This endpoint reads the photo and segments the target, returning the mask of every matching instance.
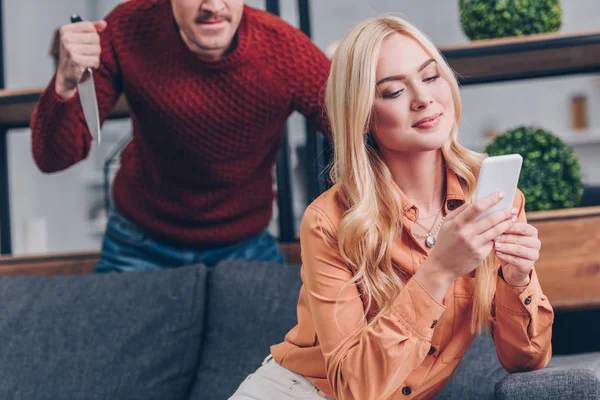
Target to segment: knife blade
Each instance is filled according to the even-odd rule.
[[[81,104],[85,118],[87,126],[93,139],[100,145],[101,139],[101,133],[98,106],[92,69],[88,67],[84,72],[80,80],[77,85]],[[80,16],[76,14],[74,14],[70,17],[71,23],[81,22],[82,20]]]

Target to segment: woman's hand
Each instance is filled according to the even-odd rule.
[[[541,243],[538,237],[538,233],[536,228],[526,223],[515,223],[511,228],[494,240],[497,257],[504,263],[502,267],[502,274],[505,281],[510,285],[520,287],[529,285],[530,274],[536,261],[538,260]]]
[[[511,208],[495,212],[479,220],[476,219],[482,213],[496,204],[504,197],[504,193],[495,193],[474,204],[464,204],[456,210],[449,214],[439,233],[436,244],[430,253],[428,258],[414,276],[437,300],[443,299],[448,288],[457,278],[471,272],[479,266],[491,251],[494,245],[494,239],[505,233],[517,220],[517,209]]]

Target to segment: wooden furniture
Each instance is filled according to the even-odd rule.
[[[464,85],[523,79],[557,76],[569,74],[600,72],[600,32],[584,32],[572,34],[558,34],[554,33],[474,41],[460,45],[440,48],[450,65],[459,74],[459,82]]]
[[[534,212],[528,213],[529,222],[538,229],[543,246],[536,268],[543,290],[556,310],[570,310],[600,308],[600,225],[600,206],[543,212]],[[98,252],[62,254],[43,256],[15,257],[5,256],[0,258],[0,274],[27,275],[52,275],[90,273],[98,259]],[[294,243],[283,243],[279,246],[290,264],[301,264],[299,243]]]
[[[579,208],[528,213],[529,222],[538,229],[538,234],[542,244],[540,258],[536,264],[536,270],[543,289],[549,298],[552,305],[558,309],[569,309],[600,308],[600,207],[586,207]]]

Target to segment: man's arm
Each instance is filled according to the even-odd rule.
[[[295,38],[296,42],[293,56],[295,61],[291,64],[295,66],[292,77],[290,77],[290,81],[293,85],[294,97],[294,109],[303,114],[307,119],[311,123],[329,139],[331,140],[331,129],[324,109],[325,91],[326,85],[330,70],[330,61],[326,56],[306,35],[299,33]]]
[[[113,28],[110,24],[105,28],[98,29],[97,23],[83,22],[77,24],[67,25],[61,29],[61,59],[56,73],[43,93],[31,117],[30,126],[32,130],[32,150],[35,162],[43,172],[54,172],[63,170],[86,158],[89,152],[92,138],[87,126],[76,87],[78,67],[86,66],[98,66],[93,72],[101,124],[105,120],[116,102],[122,90],[120,74],[111,38]],[[100,47],[94,44],[94,30],[100,30]],[[97,49],[101,52],[98,59],[94,63],[94,53]]]

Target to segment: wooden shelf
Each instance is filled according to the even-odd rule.
[[[32,114],[41,94],[45,88],[29,88],[16,90],[12,89],[0,90],[0,125],[12,128],[26,127],[29,126],[29,122]],[[114,108],[109,116],[109,119],[124,118],[129,117],[129,109],[124,94],[118,100]]]
[[[600,130],[583,130],[579,131],[569,131],[569,135],[560,138],[568,145],[574,147],[589,145],[595,145],[600,144]]]
[[[551,33],[507,38],[473,41],[462,45],[439,48],[459,77],[459,82],[464,85],[547,77],[575,74],[600,72],[600,31],[569,34]]]

